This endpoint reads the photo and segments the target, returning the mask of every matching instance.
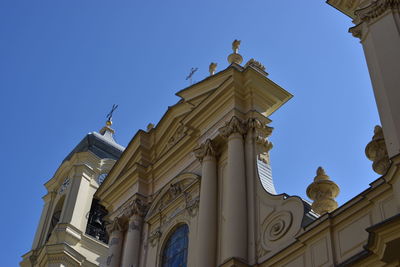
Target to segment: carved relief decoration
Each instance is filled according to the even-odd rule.
[[[184,193],[185,199],[185,207],[189,215],[192,217],[196,216],[197,214],[200,199],[199,196],[194,198],[193,197],[192,195],[188,193]]]
[[[162,235],[162,233],[160,229],[159,228],[150,233],[148,240],[152,247],[154,247],[158,242]]]
[[[166,146],[166,150],[170,149],[172,147],[177,144],[180,140],[188,134],[189,134],[189,128],[186,126],[182,124],[177,128],[176,132],[175,132],[169,139]]]
[[[261,233],[262,234],[260,242],[261,247],[258,248],[258,252],[263,255],[259,255],[260,257],[267,253],[272,250],[276,247],[276,243],[280,242],[284,238],[286,234],[289,230],[291,228],[293,219],[291,213],[287,211],[279,211],[272,214],[268,217],[265,220],[262,224]]]
[[[158,214],[162,212],[170,206],[174,202],[180,199],[185,203],[188,193],[193,200],[198,196],[192,196],[193,193],[189,189],[200,180],[198,175],[186,173],[179,176],[175,178],[168,184],[163,187],[157,196],[154,200],[147,214],[146,219],[152,218],[155,214]],[[191,207],[193,205],[187,205]],[[198,194],[198,192],[195,193]]]
[[[197,214],[199,203],[199,195],[198,186],[199,176],[190,173],[186,173],[180,175],[172,180],[170,183],[164,186],[154,200],[146,216],[145,220],[151,224],[157,225],[157,228],[152,231],[149,236],[148,241],[154,247],[159,241],[163,232],[178,220],[183,220],[188,221]]]

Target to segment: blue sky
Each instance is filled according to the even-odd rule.
[[[361,44],[346,31],[351,25],[351,20],[321,0],[307,1],[256,0],[250,1],[175,1],[40,0],[36,1],[2,0],[0,4],[0,109],[2,116],[1,146],[2,190],[0,197],[3,215],[0,225],[3,230],[1,246],[2,266],[17,266],[21,255],[29,250],[36,230],[43,202],[41,198],[45,193],[43,185],[52,176],[63,159],[88,132],[97,131],[104,125],[106,115],[113,103],[120,104],[113,118],[117,141],[125,146],[138,129],[145,129],[148,123],[157,123],[168,107],[179,99],[173,94],[189,85],[185,78],[192,67],[199,67],[193,79],[198,82],[207,76],[209,62],[218,62],[218,71],[228,66],[226,58],[231,51],[231,42],[236,38],[242,40],[240,52],[246,61],[253,57],[265,65],[271,79],[293,94],[294,98],[271,116],[274,132],[271,139],[274,145],[271,155],[276,191],[306,197],[306,188],[312,180],[319,165],[323,166],[331,177],[342,189],[337,201],[342,204],[366,188],[377,177],[364,153],[365,145],[371,140],[374,125],[380,124]]]

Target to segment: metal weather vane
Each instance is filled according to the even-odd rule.
[[[198,69],[197,67],[195,68],[192,67],[189,74],[186,78],[186,80],[190,80],[190,84],[192,84],[192,78],[194,74]]]
[[[114,104],[113,105],[110,112],[106,115],[107,120],[110,122],[112,121],[113,112],[118,108],[118,105]]]

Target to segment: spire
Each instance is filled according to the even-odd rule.
[[[241,64],[243,60],[242,56],[238,53],[241,42],[240,40],[235,39],[232,44],[232,47],[233,53],[228,56],[228,61],[230,64],[235,63],[240,65]]]

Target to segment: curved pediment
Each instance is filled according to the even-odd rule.
[[[190,194],[188,194],[188,189],[198,182],[201,178],[197,174],[191,173],[184,173],[177,176],[164,186],[156,195],[154,199],[146,216],[146,221],[152,217],[165,209],[177,199],[181,197],[185,197],[185,199],[189,204],[191,200],[194,200]]]

